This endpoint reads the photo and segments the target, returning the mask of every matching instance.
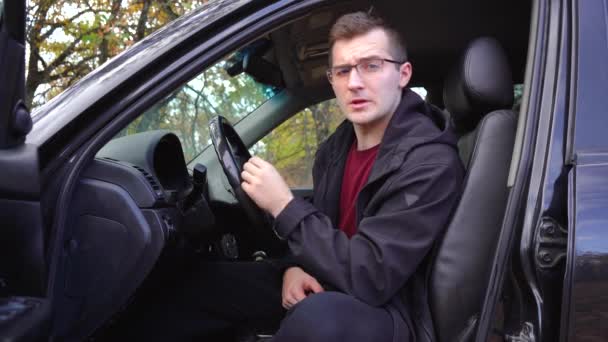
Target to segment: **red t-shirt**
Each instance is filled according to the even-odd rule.
[[[356,204],[359,193],[367,181],[376,157],[378,151],[379,145],[373,147],[365,150],[358,151],[356,147],[358,142],[355,140],[348,153],[343,176],[340,199],[340,211],[338,227],[350,238],[357,232],[356,219]]]

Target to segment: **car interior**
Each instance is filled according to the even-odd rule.
[[[441,341],[467,340],[475,335],[509,192],[507,184],[518,128],[519,104],[527,59],[532,5],[528,1],[490,2],[480,0],[399,2],[357,0],[324,5],[286,22],[236,50],[226,51],[225,57],[193,75],[191,81],[175,90],[136,119],[99,150],[81,175],[70,205],[62,255],[54,281],[55,308],[52,333],[63,340],[80,340],[92,335],[103,340],[116,340],[142,312],[153,309],[155,298],[176,289],[195,260],[251,261],[279,257],[285,253],[286,245],[273,234],[269,217],[254,206],[238,187],[238,169],[250,154],[267,153],[274,148],[288,148],[284,135],[292,131],[280,127],[302,127],[297,134],[317,129],[315,139],[322,142],[342,119],[331,101],[333,93],[325,73],[328,67],[328,32],[333,22],[342,14],[355,11],[369,11],[381,15],[403,34],[413,69],[412,88],[450,117],[459,136],[459,153],[467,171],[461,200],[445,233],[428,257],[428,291],[437,338]],[[296,196],[310,197],[313,185],[305,175],[306,167],[291,169],[291,163],[282,170],[292,175],[301,173],[304,180],[290,183]],[[230,338],[253,342],[271,334],[273,327],[248,327]],[[501,331],[509,307],[504,306],[495,315],[494,331]],[[321,127],[291,119],[316,121],[319,110],[328,112]],[[294,156],[312,161],[315,151],[295,152]],[[183,122],[176,113],[185,113]]]

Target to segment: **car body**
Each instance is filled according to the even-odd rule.
[[[196,77],[236,55],[259,63],[240,71],[256,80],[263,100],[233,119],[235,129],[249,148],[301,110],[334,97],[323,75],[327,65],[327,30],[339,14],[355,10],[376,10],[390,18],[405,35],[414,68],[412,86],[425,87],[428,101],[442,107],[441,94],[444,79],[469,41],[484,34],[498,38],[510,59],[515,83],[523,84],[517,132],[507,185],[509,196],[493,256],[479,278],[485,288],[466,339],[527,341],[606,340],[608,333],[603,323],[608,307],[606,280],[608,205],[608,140],[604,132],[608,122],[605,87],[608,83],[608,0],[544,0],[511,2],[468,0],[459,2],[433,1],[412,3],[304,0],[251,1],[247,0],[216,0],[173,22],[111,60],[33,113],[31,131],[18,100],[23,98],[19,67],[3,75],[0,120],[0,218],[2,225],[0,276],[1,302],[0,335],[8,340],[82,340],[92,336],[111,340],[143,308],[153,307],[153,300],[192,258],[211,257],[200,249],[215,248],[214,258],[247,259],[259,251],[256,244],[272,239],[270,230],[246,229],[249,217],[241,211],[210,143],[193,136],[195,151],[187,158],[185,138],[157,128],[133,135],[121,132],[186,85],[206,84],[208,76],[191,84]],[[6,2],[2,23],[8,33],[2,36],[2,68],[19,64],[18,45],[24,42],[18,15],[9,20],[13,3]],[[205,200],[186,204],[195,188]],[[293,192],[306,198],[313,190],[304,185]]]

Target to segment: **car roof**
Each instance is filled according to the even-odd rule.
[[[309,17],[282,28],[283,34],[275,34],[272,38],[276,43],[290,44],[288,48],[281,48],[282,53],[288,53],[291,59],[290,63],[282,62],[281,68],[285,69],[289,64],[294,65],[298,72],[283,72],[284,76],[296,75],[297,79],[285,79],[288,86],[302,85],[311,87],[326,83],[324,71],[327,67],[327,54],[320,53],[328,49],[327,37],[332,23],[342,14],[356,10],[366,10],[379,14],[400,32],[403,36],[414,71],[411,86],[441,84],[448,71],[456,62],[468,43],[480,36],[490,36],[496,38],[505,49],[511,65],[515,82],[522,82],[524,73],[530,23],[531,3],[525,0],[501,1],[468,0],[454,1],[437,0],[415,1],[400,1],[378,0],[373,2],[357,1],[318,10]]]

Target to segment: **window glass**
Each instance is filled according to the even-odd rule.
[[[514,87],[514,93],[513,110],[518,112],[521,106],[524,86],[523,85],[523,84],[515,84]]]
[[[257,108],[276,93],[277,89],[257,82],[250,76],[244,73],[231,77],[226,70],[230,65],[230,57],[214,65],[166,97],[140,116],[119,133],[117,137],[160,129],[170,130],[179,137],[184,151],[185,159],[188,163],[211,143],[208,128],[208,121],[217,115],[222,115],[234,124]]]
[[[426,99],[427,93],[428,93],[426,89],[423,87],[411,87],[410,89],[419,95],[424,99]]]
[[[249,149],[252,155],[257,155],[273,164],[285,179],[291,188],[312,188],[312,168],[316,151],[319,145],[333,133],[338,125],[342,122],[343,117],[336,101],[332,99],[309,107],[301,111],[283,123]]]
[[[316,151],[319,145],[331,135],[344,118],[335,99],[331,99],[304,109],[286,121],[250,148],[251,155],[257,155],[273,164],[285,179],[291,188],[312,188],[312,168]],[[425,99],[427,92],[424,87],[412,87],[411,89]]]

